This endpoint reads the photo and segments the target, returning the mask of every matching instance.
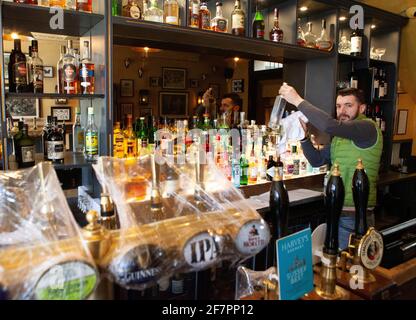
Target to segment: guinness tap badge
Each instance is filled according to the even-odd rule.
[[[183,249],[183,255],[185,260],[187,264],[195,269],[200,270],[205,268],[215,263],[222,250],[222,244],[221,237],[211,234],[208,232],[202,232],[195,235],[188,240],[185,245]]]

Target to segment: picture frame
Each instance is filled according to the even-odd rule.
[[[121,79],[120,82],[120,97],[134,97],[134,80],[132,79]]]
[[[161,85],[161,78],[159,77],[149,77],[149,87],[160,87]]]
[[[232,93],[243,93],[244,91],[244,79],[236,79],[232,80]]]
[[[71,122],[72,118],[72,108],[68,106],[67,107],[63,106],[52,106],[51,109],[51,114],[53,117],[57,117],[58,121],[66,121]]]
[[[399,109],[397,115],[397,121],[396,134],[399,135],[406,135],[407,129],[408,111],[408,109]]]
[[[128,114],[133,114],[133,103],[122,103],[120,104],[121,116],[124,117]]]
[[[184,90],[186,87],[186,69],[180,68],[175,68],[163,67],[162,70],[162,88],[165,89],[169,89]]]
[[[208,85],[210,86],[208,87],[212,88],[212,93],[216,100],[218,100],[220,97],[220,85],[218,84],[214,84],[212,83]]]
[[[198,88],[199,86],[199,80],[197,79],[190,79],[189,82],[189,87],[192,88]]]
[[[188,117],[188,106],[189,96],[188,92],[159,92],[159,112],[160,116],[173,117],[177,118],[180,117]]]
[[[40,117],[40,100],[33,98],[6,98],[5,102],[6,104],[6,108],[9,113],[13,119],[31,119]]]
[[[44,78],[54,78],[54,70],[53,66],[44,66],[43,69],[43,74]]]
[[[59,98],[55,99],[55,104],[60,105],[66,105],[68,103],[68,99],[66,98]]]

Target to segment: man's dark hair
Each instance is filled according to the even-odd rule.
[[[232,100],[233,106],[234,106],[238,105],[241,109],[242,108],[242,104],[243,102],[239,95],[235,93],[227,93],[222,96],[222,99],[230,98]]]
[[[355,97],[360,105],[362,104],[366,104],[364,91],[360,89],[352,88],[346,88],[338,91],[337,95],[342,97],[349,96],[351,95]]]

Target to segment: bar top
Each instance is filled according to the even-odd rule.
[[[410,173],[406,174],[394,171],[387,171],[389,172],[382,173],[379,177],[378,186],[381,187],[392,184],[396,183],[409,181],[412,180],[416,180],[416,172],[414,173]]]

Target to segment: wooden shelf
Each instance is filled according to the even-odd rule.
[[[370,59],[370,64],[377,65],[395,65],[395,63],[394,62],[386,61],[382,60]]]
[[[285,43],[276,43],[269,41],[237,36],[209,31],[146,21],[128,19],[123,17],[113,17],[113,32],[115,45],[156,47],[161,49],[165,49],[203,53],[228,57],[238,56],[242,58],[247,58],[280,62],[292,60],[303,61],[320,58],[327,58],[332,56],[334,52],[327,52]]]
[[[78,94],[66,94],[46,93],[42,94],[26,93],[6,93],[6,99],[9,98],[23,98],[44,99],[77,99],[82,100],[100,98],[105,98],[105,94],[92,94],[88,95]]]
[[[64,29],[50,29],[50,20],[52,16],[50,13],[50,8],[36,5],[21,4],[3,1],[2,4],[2,11],[4,34],[15,32],[21,35],[25,35],[30,36],[30,32],[39,32],[53,34],[65,35],[78,37],[83,35],[86,33],[99,22],[104,19],[104,16],[97,14],[71,10],[64,10]]]
[[[362,56],[355,56],[344,54],[340,54],[339,52],[338,56],[339,58],[339,62],[357,61],[362,61],[366,60],[366,58]]]

